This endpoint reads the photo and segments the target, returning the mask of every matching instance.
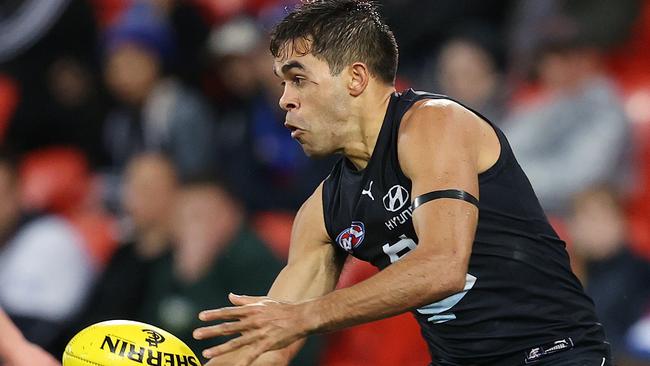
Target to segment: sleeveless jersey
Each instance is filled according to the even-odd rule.
[[[480,197],[478,221],[464,291],[413,311],[428,346],[435,365],[522,365],[534,362],[554,352],[574,348],[609,354],[602,327],[596,319],[592,302],[585,294],[578,280],[571,271],[565,245],[551,227],[526,176],[518,164],[504,134],[487,119],[473,111],[492,126],[500,142],[500,156],[493,166],[478,176]],[[397,155],[397,137],[402,116],[415,102],[422,99],[450,99],[444,96],[410,90],[392,95],[374,150],[366,168],[359,172],[345,156],[339,160],[323,184],[323,201],[325,225],[334,246],[340,251],[369,262],[382,269],[397,261],[417,246],[418,239],[412,223],[411,182],[401,170]]]

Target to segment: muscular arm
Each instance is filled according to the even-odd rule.
[[[288,263],[280,273],[269,291],[269,296],[275,299],[294,302],[320,296],[330,292],[334,289],[338,281],[344,258],[338,256],[333,246],[329,243],[329,238],[325,229],[322,204],[322,184],[303,205],[297,214],[293,225]]]
[[[344,259],[335,252],[334,248],[330,243],[324,224],[322,201],[322,184],[303,205],[296,215],[292,231],[289,256],[287,264],[277,277],[268,293],[269,298],[285,302],[297,302],[321,296],[332,291],[336,286],[341,270]],[[287,364],[289,360],[299,349],[301,342],[296,342],[290,346],[276,351],[266,353],[256,360],[255,365],[264,365]],[[243,355],[239,354],[231,354],[222,363],[221,358],[216,358],[207,365],[231,365],[230,360],[237,360]],[[213,336],[212,330],[216,327],[207,327],[195,332],[195,337],[206,338]],[[201,314],[202,320],[211,320],[210,311]],[[238,302],[238,298],[232,298],[234,303]],[[246,352],[243,348],[239,353]]]

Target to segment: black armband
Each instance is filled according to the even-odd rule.
[[[462,200],[470,203],[474,205],[478,208],[479,200],[471,194],[462,190],[454,189],[450,189],[448,190],[441,190],[429,192],[416,197],[413,203],[412,208],[414,210],[423,204],[432,200],[444,198],[455,199]]]

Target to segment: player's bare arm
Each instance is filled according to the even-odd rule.
[[[334,289],[338,281],[344,258],[336,254],[334,248],[329,241],[323,222],[322,193],[322,186],[319,186],[314,193],[303,205],[296,216],[293,227],[288,263],[278,276],[269,292],[268,297],[230,296],[231,301],[241,309],[260,315],[266,313],[267,309],[283,303],[293,303],[324,295]],[[268,352],[257,359],[255,365],[286,365],[299,347],[298,342],[292,346],[272,352]],[[258,356],[259,352],[251,347],[245,347],[236,352],[212,359],[207,365],[234,365]],[[204,339],[223,334],[231,334],[239,331],[232,328],[235,322],[222,325],[205,327],[194,332],[197,338]],[[254,324],[242,319],[241,323],[236,325],[251,328],[251,333],[245,332],[238,342],[258,336],[255,325],[263,320],[254,319]],[[205,321],[220,319],[221,310],[213,310],[201,313],[200,318]],[[205,351],[204,356],[211,358],[223,349],[217,346]],[[270,319],[262,321],[284,322],[280,319]]]
[[[31,365],[54,366],[62,365],[50,355],[38,346],[27,341],[13,323],[4,311],[0,308],[0,364],[8,366],[24,366]]]
[[[242,333],[242,336],[211,350],[217,354],[228,353],[248,345],[256,350],[249,354],[256,357],[266,351],[282,348],[309,334],[331,331],[398,314],[444,298],[463,290],[478,214],[477,208],[466,201],[443,199],[425,204],[414,212],[414,223],[420,241],[418,247],[403,259],[367,280],[349,288],[338,290],[310,300],[294,303],[267,300],[252,305],[217,310],[210,313],[211,319],[239,320],[212,328],[211,336]],[[498,143],[494,134],[489,135],[478,118],[458,105],[448,102],[422,102],[405,116],[398,143],[400,164],[413,183],[413,197],[432,191],[452,188],[462,190],[478,197],[477,174],[498,159]],[[248,365],[253,359],[246,359],[236,365]],[[493,138],[492,148],[482,140]]]

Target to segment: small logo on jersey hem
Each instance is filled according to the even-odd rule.
[[[336,241],[340,247],[349,252],[358,247],[363,241],[365,237],[365,226],[362,222],[358,221],[353,221],[350,227],[344,230],[337,236]]]
[[[525,363],[528,364],[535,362],[548,355],[568,350],[574,347],[574,344],[572,338],[568,337],[556,341],[532,348],[526,352]]]

